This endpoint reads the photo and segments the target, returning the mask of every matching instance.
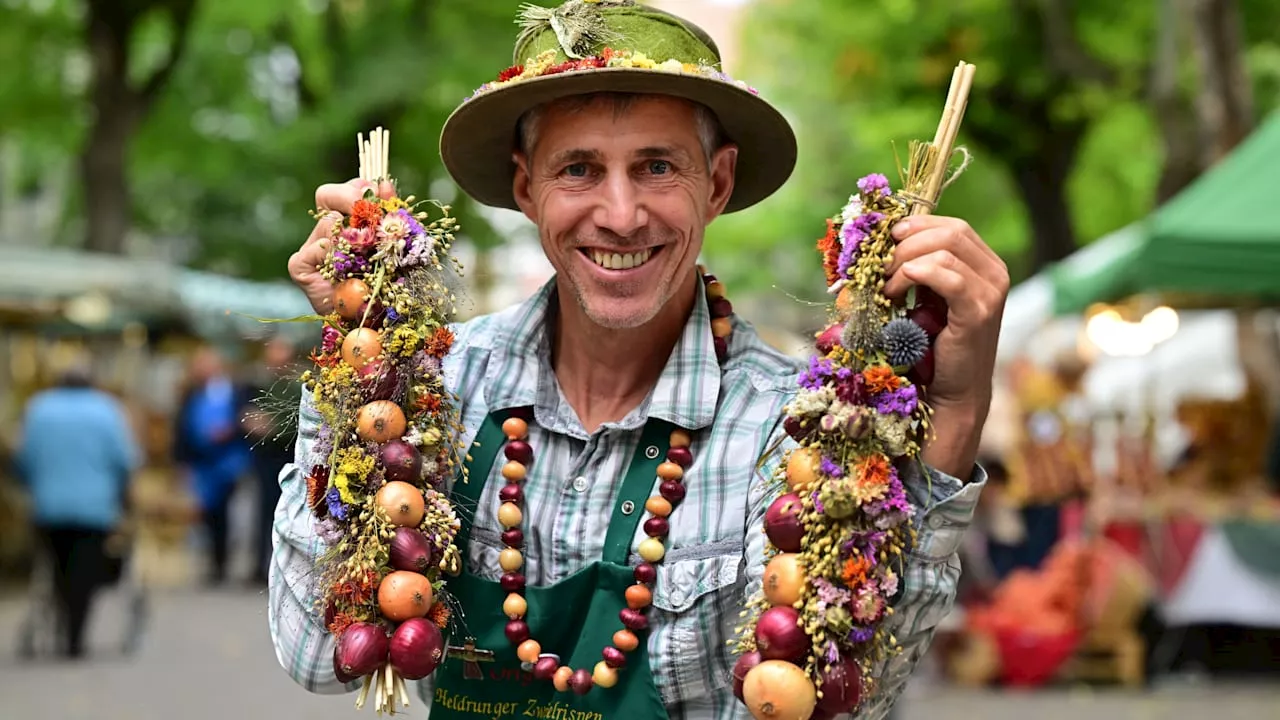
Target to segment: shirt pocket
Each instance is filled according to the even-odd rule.
[[[658,688],[668,706],[706,698],[729,687],[735,657],[728,641],[734,639],[745,592],[745,575],[742,571],[744,548],[742,540],[729,540],[673,549],[659,566],[653,600],[655,639],[651,668]]]

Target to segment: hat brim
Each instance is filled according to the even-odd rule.
[[[782,186],[794,170],[797,154],[796,138],[787,120],[771,104],[746,89],[714,79],[662,71],[627,68],[602,68],[527,79],[475,96],[455,110],[446,122],[441,135],[441,155],[444,165],[461,189],[477,201],[494,207],[518,209],[513,196],[515,132],[520,117],[540,104],[564,97],[596,92],[618,92],[675,96],[704,104],[716,114],[729,140],[739,148],[734,191],[724,212],[743,210],[763,200]]]

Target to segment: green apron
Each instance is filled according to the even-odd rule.
[[[432,720],[500,720],[532,717],[553,720],[664,720],[668,717],[648,664],[647,632],[639,632],[639,647],[626,655],[626,666],[618,670],[618,683],[612,688],[593,687],[586,695],[557,691],[550,680],[539,680],[522,668],[514,647],[505,636],[507,617],[501,608],[508,593],[495,581],[484,580],[467,572],[464,561],[462,574],[448,581],[448,591],[455,596],[466,616],[466,626],[474,635],[474,650],[488,651],[484,662],[477,662],[466,650],[471,639],[453,637],[449,654],[433,675]],[[673,425],[659,420],[649,420],[626,473],[607,534],[602,559],[553,585],[541,587],[528,586],[524,593],[530,637],[540,642],[543,652],[559,655],[561,665],[591,671],[622,626],[618,613],[626,606],[625,589],[634,583],[633,568],[626,564],[632,539],[644,513],[644,503],[655,490],[657,468],[666,455]],[[453,495],[463,522],[455,544],[465,551],[477,502],[506,438],[500,426],[505,418],[492,415],[485,420],[468,463],[469,483],[455,483]],[[650,445],[660,448],[657,454],[644,452]]]

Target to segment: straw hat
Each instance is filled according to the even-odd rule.
[[[469,98],[448,118],[440,138],[443,163],[459,186],[479,203],[518,210],[512,192],[515,167],[511,159],[520,118],[536,106],[562,97],[598,92],[618,92],[675,96],[703,104],[716,114],[729,140],[739,147],[735,188],[725,212],[742,210],[768,197],[788,179],[796,162],[796,137],[783,115],[750,87],[723,74],[718,49],[709,34],[686,20],[630,0],[571,0],[553,9],[526,4],[518,19],[521,29],[515,44],[513,65]]]

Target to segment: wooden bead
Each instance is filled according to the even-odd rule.
[[[510,592],[504,601],[503,606],[504,613],[510,619],[519,619],[524,617],[527,612],[527,601],[519,594]]]
[[[623,629],[614,633],[613,638],[613,645],[624,652],[632,652],[638,647],[639,641],[637,636],[631,630]]]
[[[503,466],[501,472],[503,478],[510,482],[521,482],[527,477],[527,467],[522,463],[514,461],[508,461]]]
[[[708,298],[715,299],[725,297],[725,287],[720,281],[716,280],[706,284],[706,294]]]
[[[673,481],[682,479],[685,471],[676,463],[669,461],[665,461],[658,466],[657,473],[660,479]]]
[[[499,555],[499,566],[506,572],[514,572],[520,569],[523,564],[523,557],[521,551],[511,548],[504,548]]]
[[[691,444],[691,437],[687,431],[680,429],[676,429],[671,433],[669,443],[670,447],[689,447]]]
[[[725,338],[732,334],[732,321],[728,318],[716,318],[711,320],[711,327],[713,336],[719,338]]]
[[[536,640],[530,639],[521,643],[517,649],[517,657],[523,662],[532,664],[537,662],[541,652],[540,644]]]
[[[569,692],[569,681],[573,674],[573,669],[566,666],[562,666],[556,670],[553,679],[553,684],[557,691],[562,692]]]
[[[498,511],[498,517],[499,521],[505,528],[509,529],[517,527],[522,523],[522,513],[518,505],[508,502],[501,505]]]
[[[595,685],[604,688],[612,688],[618,681],[618,675],[617,671],[602,660],[595,664],[592,674],[592,678]]]
[[[673,509],[671,502],[659,495],[651,496],[646,502],[645,507],[646,511],[657,517],[666,517],[670,515]]]
[[[644,540],[639,544],[638,551],[639,556],[647,562],[652,563],[656,563],[661,561],[665,554],[665,548],[661,540],[652,537]]]
[[[516,417],[511,417],[504,421],[502,428],[505,435],[512,440],[523,440],[527,436],[528,426],[524,420]]]
[[[625,592],[626,601],[630,608],[639,610],[648,607],[652,602],[652,591],[644,585],[636,584],[628,587]]]

